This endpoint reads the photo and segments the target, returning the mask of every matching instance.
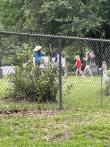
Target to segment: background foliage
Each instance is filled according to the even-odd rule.
[[[95,37],[102,38],[100,37],[106,38],[110,38],[110,19],[109,15],[110,9],[110,1],[108,0],[62,0],[55,0],[57,1],[51,0],[20,0],[0,0],[1,5],[0,6],[0,11],[1,17],[0,19],[1,29],[10,30],[22,31],[31,32],[40,32],[54,34],[61,34],[65,35],[82,36]]]
[[[17,0],[0,0],[0,15],[1,13],[0,22],[0,26],[1,30],[14,31],[23,32],[38,33],[42,33],[60,35],[66,35],[84,37],[100,38],[104,38],[109,39],[110,37],[110,1],[108,0],[62,0],[55,0],[57,1],[51,0]],[[104,46],[102,44],[98,44],[96,43],[95,45],[91,47],[94,51],[96,55],[97,59],[96,63],[100,68],[102,60],[106,60],[107,64],[109,64],[108,61],[110,60],[108,55],[109,45],[105,45],[108,47],[101,48],[101,52],[100,50],[100,46]],[[22,39],[17,38],[17,40],[15,39],[10,42],[10,41],[5,39],[1,41],[1,48],[0,50],[4,50],[4,47],[6,50],[6,46],[15,48],[15,43],[18,44],[19,48],[17,51],[21,48],[23,48],[22,45],[23,44]],[[72,60],[70,61],[72,61],[74,56],[70,57],[73,53],[72,52],[72,48],[67,54],[67,58]],[[82,57],[83,54],[85,54],[85,48],[82,48],[80,52],[81,52],[80,56]],[[35,47],[35,43],[29,42],[28,43],[31,48]],[[67,45],[66,48],[71,48],[71,47]],[[77,51],[73,54],[77,54],[78,52]],[[23,38],[24,39],[26,43],[26,38]],[[100,51],[100,55],[98,54]],[[48,44],[48,41],[47,43],[44,44]],[[104,56],[101,55],[103,54]],[[2,56],[0,59],[1,60]]]

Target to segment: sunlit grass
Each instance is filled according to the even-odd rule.
[[[78,108],[85,108],[83,109],[88,108],[101,108],[101,107],[105,108],[110,107],[109,102],[110,104],[109,97],[110,96],[104,96],[103,89],[103,85],[101,85],[101,78],[97,76],[93,77],[94,78],[88,77],[84,77],[86,78],[71,76],[66,79],[63,80],[63,90],[64,106],[67,108],[71,109]]]
[[[10,78],[6,77],[2,78],[0,78],[0,99],[6,97],[8,96],[6,95],[9,95],[11,87],[12,87],[10,80]]]

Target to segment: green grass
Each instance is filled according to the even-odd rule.
[[[104,108],[109,108],[110,106],[110,96],[104,96],[103,88],[103,84],[101,87],[101,78],[96,76],[96,77],[91,78],[89,77],[82,78],[80,77],[75,77],[70,76],[67,80],[63,80],[63,92],[64,104],[66,108],[78,108],[78,107],[86,109],[85,108],[89,109],[87,108],[99,108],[103,107]],[[102,95],[101,93],[102,91]]]
[[[2,78],[0,78],[0,99],[6,97],[9,93],[10,87],[11,89],[10,79],[6,77]]]
[[[92,112],[71,111],[66,112],[55,112],[57,113],[53,115],[49,115],[31,114],[32,115],[27,114],[17,115],[2,115],[1,117],[0,130],[0,146],[7,147],[31,147],[35,146],[42,147],[57,147],[55,146],[65,147],[67,146],[72,147],[102,147],[106,146],[109,147],[110,141],[110,111],[100,110]]]
[[[74,76],[69,76],[65,79],[63,79],[63,84],[62,88],[63,94],[63,105],[65,109],[73,109],[78,108],[85,109],[92,108],[90,109],[99,108],[109,108],[110,106],[110,100],[109,96],[104,96],[103,92],[101,97],[101,81],[100,77],[92,77],[94,78],[87,77],[83,78],[79,77],[77,78]],[[9,92],[11,92],[10,87],[12,90],[12,84],[11,86],[9,78],[3,78],[5,79],[0,79],[0,101],[1,105],[0,110],[7,109],[32,109],[41,108],[48,109],[46,108],[53,109],[59,108],[59,104],[57,103],[49,103],[45,104],[31,103],[23,101],[21,102],[14,102],[7,99],[4,102],[4,97],[8,95]]]
[[[8,89],[10,83],[9,79],[0,79],[0,83],[2,83],[2,87],[0,84],[0,92],[4,96],[0,100],[0,110],[4,111],[9,109],[30,110],[29,112],[22,113],[4,114],[0,114],[0,146],[3,147],[43,147],[101,147],[110,147],[110,110],[109,97],[102,96],[102,103],[103,109],[100,108],[101,104],[101,92],[100,77],[93,77],[92,79],[88,77],[84,78],[78,78],[70,76],[66,79],[63,79],[63,92],[64,106],[64,110],[60,111],[56,110],[50,111],[37,111],[38,108],[52,109],[53,108],[55,109],[59,107],[58,104],[41,104],[25,102],[26,101],[18,102],[14,102],[7,99],[4,99],[5,93]]]

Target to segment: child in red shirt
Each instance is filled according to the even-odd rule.
[[[81,63],[80,56],[78,54],[76,57],[76,61],[74,66],[77,68],[76,71],[76,78],[78,75],[78,73],[82,75],[83,77],[84,75],[81,69]]]

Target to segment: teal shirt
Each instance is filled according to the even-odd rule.
[[[34,51],[33,54],[34,59],[35,57],[35,63],[40,63],[41,60],[43,55],[45,54],[41,51],[39,52]]]

